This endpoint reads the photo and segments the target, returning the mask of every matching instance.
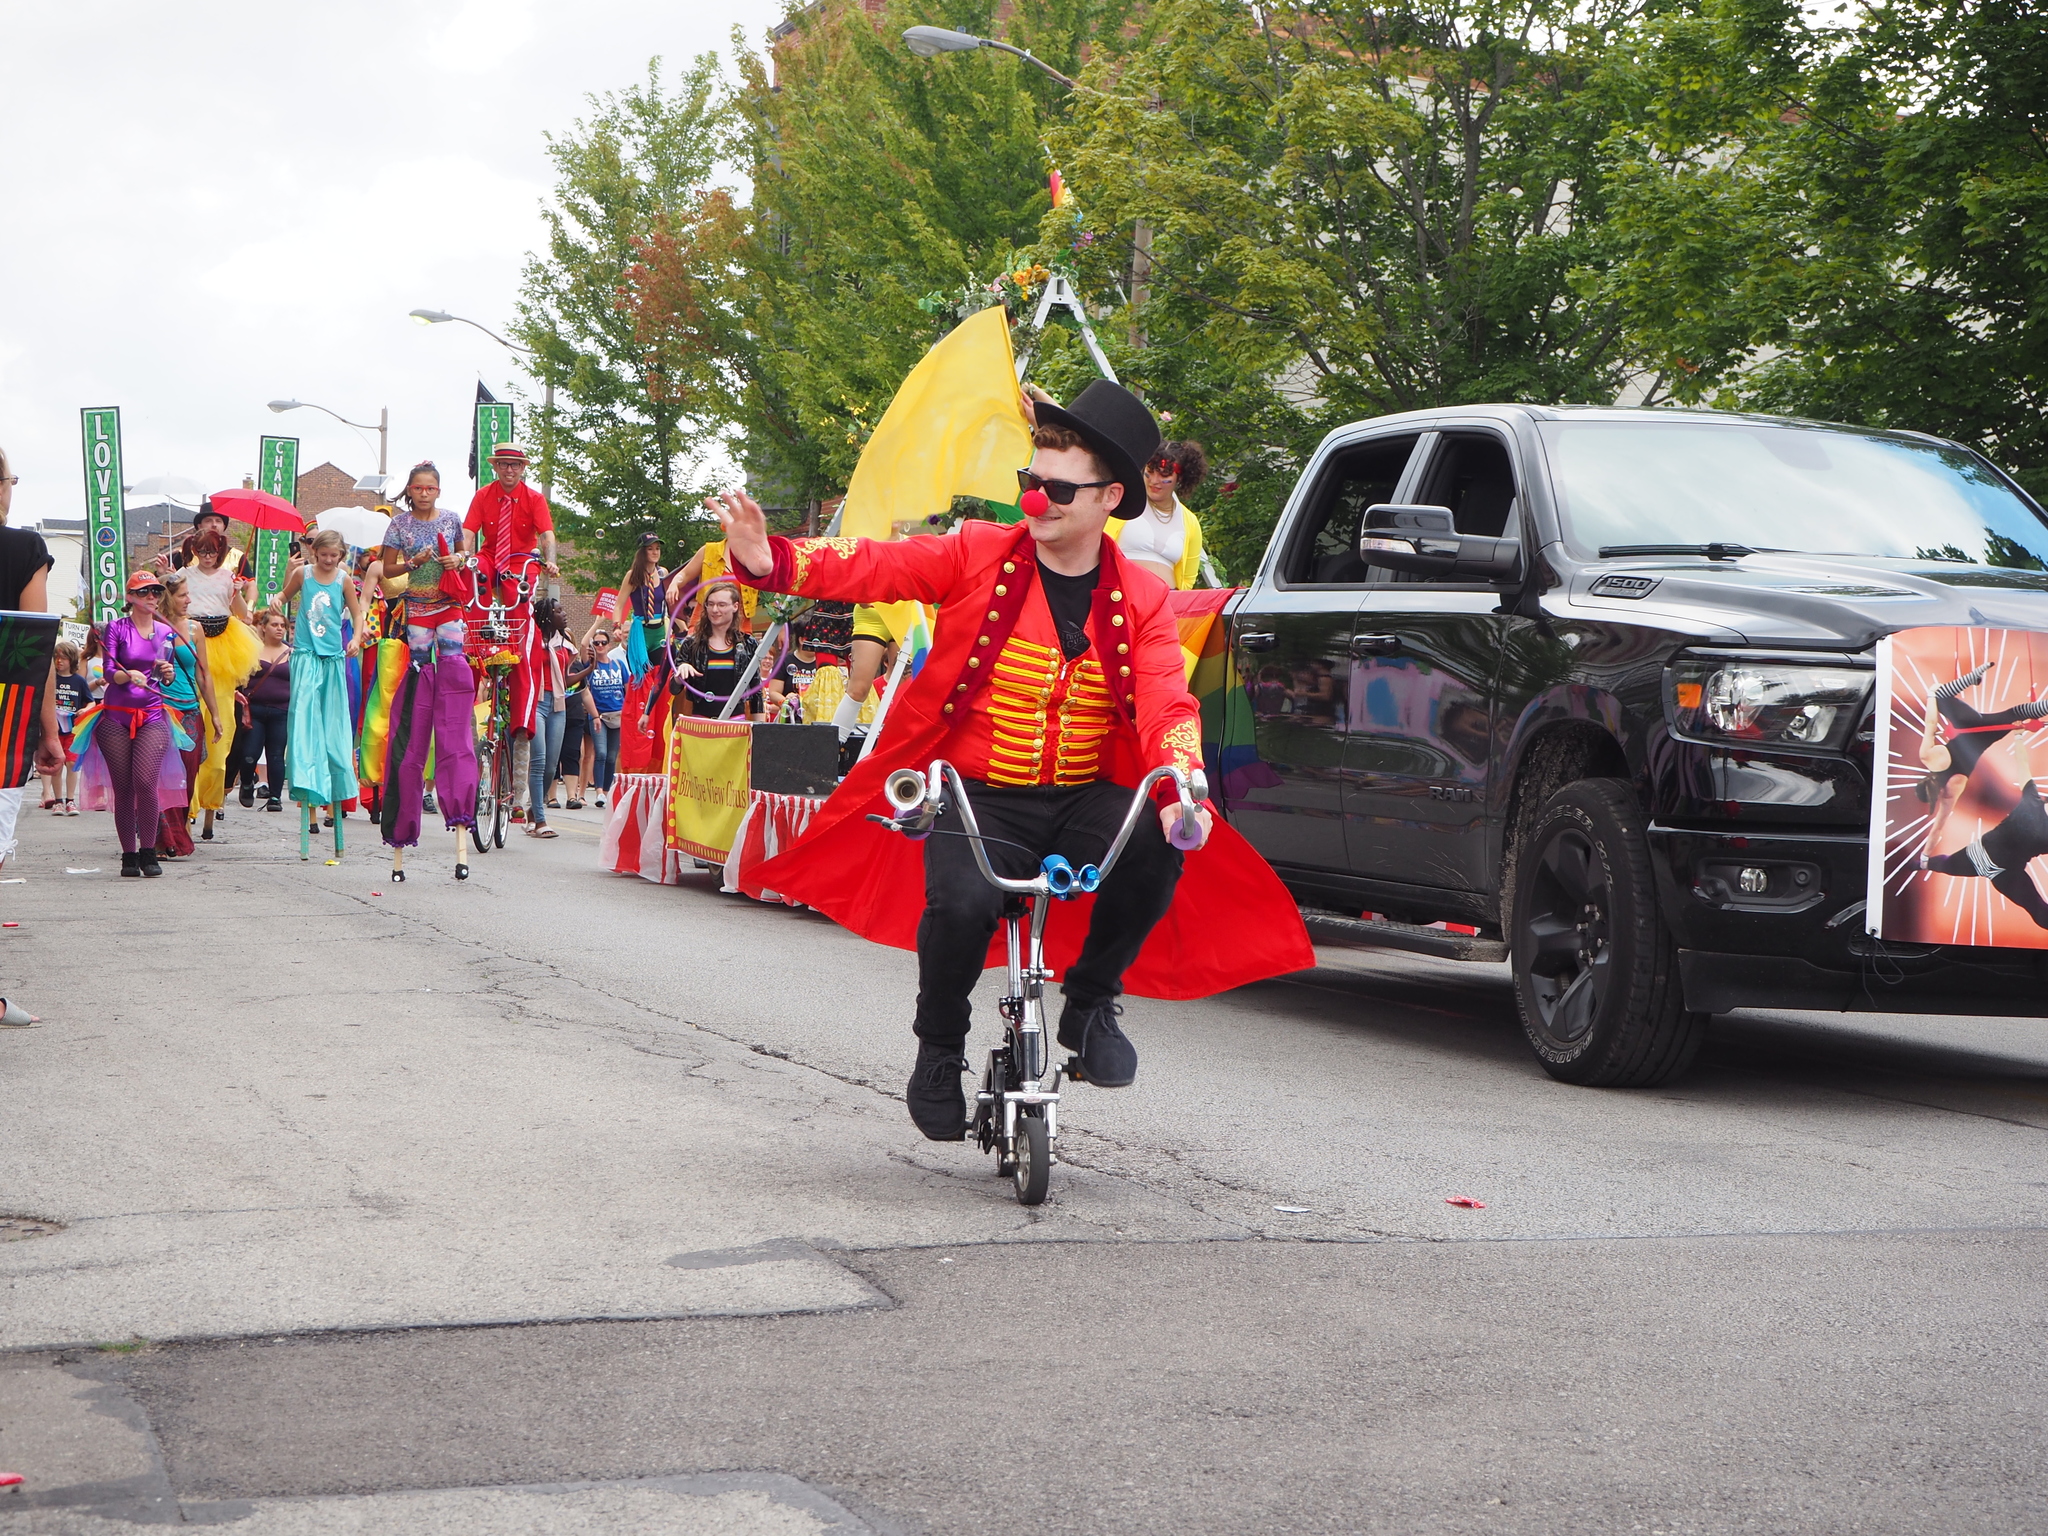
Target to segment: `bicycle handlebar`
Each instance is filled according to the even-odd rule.
[[[1202,840],[1196,805],[1207,796],[1206,776],[1199,768],[1187,773],[1168,765],[1151,770],[1134,790],[1131,806],[1100,864],[1083,866],[1078,872],[1058,854],[1046,856],[1038,876],[1020,881],[998,875],[990,863],[983,838],[960,775],[950,762],[939,758],[923,774],[912,768],[897,769],[885,782],[885,795],[897,816],[870,818],[917,840],[927,837],[945,806],[945,793],[950,786],[980,871],[993,886],[1010,894],[1050,896],[1061,899],[1093,892],[1112,869],[1136,827],[1140,814],[1150,806],[1151,787],[1165,778],[1173,780],[1181,807],[1168,841],[1184,851],[1198,847]]]

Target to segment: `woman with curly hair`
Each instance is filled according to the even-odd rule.
[[[1159,576],[1170,587],[1182,590],[1194,588],[1200,576],[1202,563],[1202,535],[1198,519],[1181,503],[1178,492],[1191,491],[1207,476],[1207,457],[1201,444],[1187,439],[1164,442],[1143,468],[1147,504],[1134,515],[1112,526],[1123,556]]]

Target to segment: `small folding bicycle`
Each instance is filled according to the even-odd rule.
[[[962,779],[950,763],[940,758],[924,774],[911,767],[895,770],[885,782],[885,795],[895,815],[868,818],[918,841],[930,836],[949,803],[956,806],[982,875],[1006,897],[1002,910],[1007,952],[1007,990],[999,1006],[1006,1027],[1002,1041],[990,1051],[977,1094],[970,1132],[983,1150],[997,1153],[999,1177],[1013,1178],[1017,1200],[1028,1207],[1042,1203],[1047,1195],[1052,1142],[1057,1138],[1061,1077],[1085,1082],[1078,1057],[1050,1066],[1042,993],[1054,974],[1045,964],[1042,939],[1050,902],[1095,892],[1114,866],[1140,819],[1152,809],[1151,788],[1164,778],[1175,782],[1181,811],[1168,840],[1180,849],[1192,849],[1202,841],[1195,807],[1208,795],[1205,774],[1164,767],[1151,770],[1134,790],[1130,809],[1100,863],[1075,868],[1057,852],[1043,857],[1039,873],[1028,879],[1008,879],[994,872]]]

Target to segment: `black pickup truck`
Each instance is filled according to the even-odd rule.
[[[1575,1083],[1646,1087],[1684,1070],[1712,1013],[1749,1006],[1919,1013],[2048,1015],[2048,965],[2037,951],[1885,944],[1864,931],[1878,638],[1920,624],[2048,629],[2048,515],[2011,480],[1969,449],[1918,434],[1700,411],[1496,405],[1380,417],[1335,431],[1323,442],[1292,495],[1255,578],[1227,611],[1234,679],[1215,789],[1229,819],[1275,865],[1323,936],[1510,964],[1521,1021],[1546,1070]]]

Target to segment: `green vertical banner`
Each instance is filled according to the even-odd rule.
[[[296,503],[297,468],[300,444],[298,439],[265,436],[260,439],[258,489]],[[287,575],[291,536],[280,530],[257,530],[253,558],[259,608],[270,606],[278,597]]]
[[[477,453],[476,484],[480,488],[495,478],[488,461],[490,455],[498,445],[514,440],[514,412],[511,403],[480,403],[475,406]]]
[[[87,408],[82,411],[82,437],[87,497],[86,560],[92,620],[105,624],[119,615],[124,607],[127,572],[122,457],[118,408]]]

